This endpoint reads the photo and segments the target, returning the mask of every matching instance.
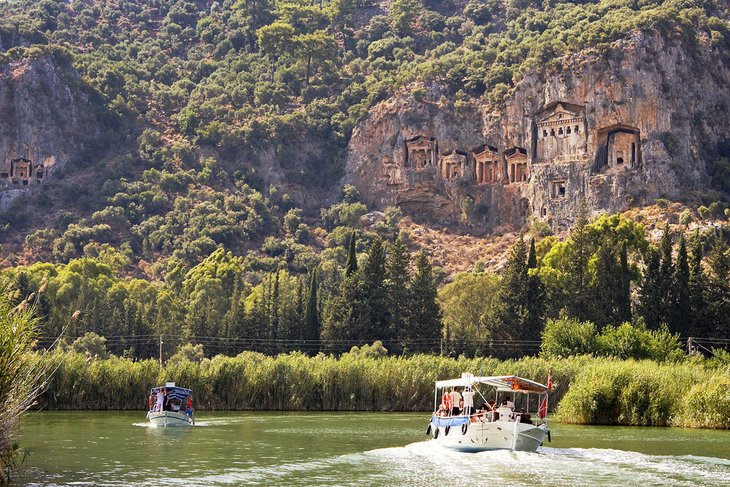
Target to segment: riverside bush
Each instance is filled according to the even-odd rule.
[[[697,363],[663,364],[647,360],[643,361],[606,359],[586,363],[585,368],[572,384],[558,407],[558,419],[563,422],[579,424],[608,424],[654,426],[686,425],[684,406],[688,401],[687,392],[692,384],[707,388],[711,379],[704,367]],[[695,405],[705,414],[712,416],[713,404],[704,402]]]

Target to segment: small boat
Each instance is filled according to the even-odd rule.
[[[434,412],[429,423],[426,434],[430,434],[439,445],[460,451],[473,452],[502,449],[535,452],[550,435],[545,418],[547,414],[547,396],[551,387],[516,376],[503,376],[483,377],[464,374],[459,378],[435,382]],[[465,408],[446,411],[452,407],[450,398],[462,396],[470,397]],[[480,408],[468,408],[468,402],[482,403]],[[440,390],[444,390],[441,406],[437,405]],[[536,423],[529,411],[537,412]],[[547,384],[552,385],[550,376]]]
[[[175,382],[167,382],[165,386],[156,387],[151,389],[149,400],[149,408],[147,416],[152,426],[158,427],[177,426],[190,426],[194,424],[193,416],[194,412],[192,405],[192,390],[175,386]]]

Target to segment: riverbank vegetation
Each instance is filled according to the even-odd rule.
[[[726,225],[685,235],[681,229],[664,228],[659,244],[650,243],[644,225],[619,215],[601,216],[591,222],[584,215],[567,238],[518,239],[503,269],[496,274],[478,266],[437,290],[439,275],[424,252],[413,258],[391,224],[382,224],[383,232],[342,228],[336,241],[311,258],[300,271],[291,270],[278,259],[264,265],[256,255],[237,256],[221,247],[191,269],[179,264],[160,281],[124,278],[120,267],[125,255],[105,246],[97,256],[71,260],[68,264],[43,263],[1,270],[24,296],[32,292],[47,278],[47,289],[39,303],[39,322],[45,339],[57,336],[75,310],[81,315],[67,329],[65,340],[78,351],[90,348],[85,345],[102,339],[104,347],[92,347],[100,357],[110,354],[141,359],[162,356],[164,361],[185,345],[201,345],[207,357],[251,351],[273,354],[298,350],[308,354],[348,352],[352,347],[381,340],[391,354],[431,353],[512,358],[528,355],[567,356],[585,353],[623,358],[664,360],[679,352],[679,341],[692,337],[707,349],[730,344],[730,250],[730,228]],[[356,200],[351,192],[344,201]]]
[[[12,471],[16,468],[20,453],[18,447],[17,438],[20,415],[33,405],[36,398],[43,388],[47,374],[52,363],[45,354],[29,354],[37,334],[37,321],[32,314],[36,301],[33,296],[23,296],[17,304],[13,302],[18,298],[17,291],[8,286],[8,280],[0,280],[0,484],[7,482]]]
[[[435,380],[459,376],[464,371],[482,375],[518,375],[545,382],[550,371],[555,382],[549,403],[560,421],[583,424],[608,424],[728,428],[730,357],[707,359],[697,356],[664,363],[648,360],[624,360],[586,356],[551,358],[529,357],[517,360],[416,355],[411,357],[368,357],[359,352],[338,357],[322,355],[311,357],[298,353],[269,356],[247,351],[235,357],[217,356],[209,359],[193,355],[198,362],[178,357],[161,370],[154,360],[134,361],[117,357],[106,360],[91,360],[83,354],[68,352],[44,360],[60,360],[60,365],[46,392],[40,399],[40,407],[47,409],[146,409],[147,389],[171,380],[194,390],[198,410],[253,410],[430,411],[433,406],[433,384]]]

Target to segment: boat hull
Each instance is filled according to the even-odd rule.
[[[459,426],[450,427],[448,433],[445,426],[437,426],[431,423],[431,433],[437,443],[443,447],[466,452],[475,452],[506,449],[510,450],[535,452],[548,435],[547,425],[543,424],[538,426],[533,424],[504,421],[486,422],[478,421]]]
[[[168,411],[161,411],[155,412],[151,411],[146,415],[152,426],[159,427],[167,427],[192,426],[194,422],[193,418],[182,412]]]

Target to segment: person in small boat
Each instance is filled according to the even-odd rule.
[[[163,405],[164,403],[163,410],[168,411],[172,410],[172,405],[170,401],[170,397],[168,392],[166,388],[163,391],[164,396]]]
[[[154,411],[158,412],[163,410],[164,403],[165,399],[165,395],[164,394],[163,389],[158,389],[157,394],[155,407]]]
[[[192,416],[193,414],[193,400],[192,396],[188,396],[187,402],[186,413],[187,415]]]
[[[458,391],[457,392],[453,386],[449,396],[451,396],[452,414],[453,416],[459,415],[460,411],[458,406],[459,406],[460,401],[462,400],[461,395]]]
[[[462,398],[459,402],[459,408],[458,406],[459,412],[459,414],[466,414],[465,411],[464,401]]]
[[[443,417],[448,416],[448,413],[447,413],[445,404],[440,404],[438,409],[435,415],[439,417]]]

